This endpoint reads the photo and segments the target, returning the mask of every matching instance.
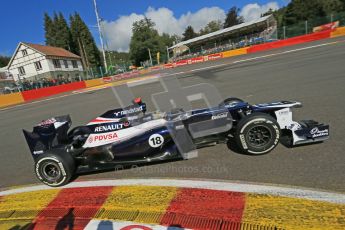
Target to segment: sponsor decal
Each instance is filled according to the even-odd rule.
[[[142,106],[132,108],[127,110],[123,110],[118,112],[114,112],[114,113],[116,116],[120,116],[129,114],[138,112],[143,111],[143,106],[141,105]]]
[[[245,138],[243,134],[240,134],[240,140],[242,145],[244,149],[248,149],[248,146],[246,144]]]
[[[123,123],[112,124],[99,126],[95,127],[94,132],[106,132],[116,130],[123,129],[121,128],[127,127],[129,126],[129,122],[127,121]]]
[[[283,111],[279,111],[279,115],[284,116],[289,114],[291,112],[288,110],[281,110]]]
[[[56,120],[55,118],[50,118],[52,119],[48,119],[43,121],[38,124],[40,126],[45,126],[53,124],[57,121]]]
[[[275,146],[279,141],[280,135],[280,129],[275,125],[273,125],[274,128],[276,132],[276,138],[274,142]]]
[[[42,150],[38,151],[33,151],[33,154],[36,155],[43,154],[45,152]]]
[[[193,63],[199,63],[204,61],[204,60],[203,56],[199,57],[196,57],[191,59],[191,63],[195,64]]]
[[[164,68],[173,68],[173,64],[166,64],[165,63]]]
[[[214,120],[218,119],[225,118],[228,116],[228,112],[223,112],[225,113],[216,114],[218,115],[213,115],[211,119]]]
[[[106,83],[112,82],[113,80],[113,78],[111,77],[103,77],[103,81]]]
[[[335,21],[335,22],[330,23],[319,26],[313,28],[313,32],[319,32],[328,30],[337,28],[338,26],[339,28],[339,21]]]
[[[118,138],[118,137],[117,133],[108,133],[104,134],[100,134],[92,136],[89,137],[88,142],[90,143],[104,141],[108,141],[117,140]]]
[[[221,53],[218,53],[214,54],[208,55],[208,60],[215,60],[221,58],[222,58],[222,54]]]
[[[58,162],[58,164],[61,170],[63,176],[65,177],[67,175],[63,165],[61,162]]]
[[[179,66],[187,65],[188,63],[188,61],[186,60],[183,60],[176,62],[176,65]]]
[[[127,230],[192,230],[186,228],[174,226],[164,226],[156,224],[150,224],[138,223],[126,221],[109,221],[95,220],[95,219],[90,221],[88,225],[85,229],[106,229]]]
[[[316,127],[310,130],[310,135],[311,133],[313,139],[314,138],[325,136],[328,136],[329,134],[329,130],[327,128],[323,130],[319,130],[319,129],[320,128]]]
[[[160,147],[164,142],[164,137],[162,135],[158,134],[154,134],[150,136],[149,139],[149,145],[154,148]]]

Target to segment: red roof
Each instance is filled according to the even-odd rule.
[[[47,46],[35,44],[27,43],[22,43],[24,44],[47,56],[61,57],[70,58],[75,58],[80,59],[80,56],[79,56],[68,51],[62,48],[57,47]]]

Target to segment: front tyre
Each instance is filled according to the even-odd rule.
[[[40,156],[35,163],[35,173],[38,179],[45,184],[49,186],[54,187],[62,186],[68,183],[74,175],[75,167],[73,158],[68,153],[58,154],[53,153],[49,153]]]
[[[279,125],[276,120],[272,117],[266,114],[262,113],[254,113],[243,118],[238,124],[235,136],[235,140],[238,147],[240,151],[246,154],[253,155],[260,155],[268,153],[276,147],[279,142],[280,138],[280,129]]]

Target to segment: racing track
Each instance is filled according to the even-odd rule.
[[[295,119],[310,118],[330,124],[331,130],[331,139],[322,144],[301,147],[290,149],[280,145],[270,154],[256,157],[240,155],[230,151],[225,144],[199,150],[199,157],[188,161],[180,161],[142,167],[137,169],[114,171],[80,177],[84,179],[97,178],[136,178],[159,177],[182,178],[198,178],[234,180],[291,185],[345,192],[345,143],[344,139],[345,121],[345,38],[337,38],[281,49],[238,57],[187,66],[169,70],[164,70],[160,73],[171,74],[176,73],[183,86],[204,82],[214,84],[224,97],[232,95],[253,103],[266,102],[274,100],[297,100],[303,102],[304,108],[295,110]],[[111,89],[105,89],[12,108],[0,111],[0,188],[33,183],[37,183],[33,171],[33,162],[21,131],[22,128],[29,129],[37,122],[52,116],[70,114],[74,125],[80,125],[95,117],[107,109],[118,106]],[[162,87],[157,82],[147,85],[137,86],[134,90],[135,96],[141,96],[148,104],[148,108],[153,108],[150,98],[150,93],[162,91]],[[241,60],[329,42],[337,41],[339,42],[323,46],[232,64],[235,60]]]

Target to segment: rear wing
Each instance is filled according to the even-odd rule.
[[[23,130],[24,135],[33,157],[36,157],[40,154],[44,153],[45,151],[66,143],[68,142],[68,137],[67,132],[70,127],[72,123],[69,114],[64,116],[60,116],[45,120],[33,127],[33,131],[32,132],[25,130]]]

